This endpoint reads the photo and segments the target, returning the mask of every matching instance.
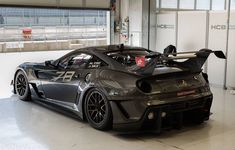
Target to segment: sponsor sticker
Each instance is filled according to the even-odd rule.
[[[137,66],[141,67],[145,67],[145,57],[143,56],[138,56],[140,57],[136,57],[135,59]]]
[[[178,91],[177,96],[182,96],[194,94],[197,92],[194,90],[190,90],[192,91],[185,91],[179,92]]]

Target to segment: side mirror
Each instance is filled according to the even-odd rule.
[[[48,66],[56,67],[52,62],[54,61],[52,60],[47,60],[49,61],[45,61],[45,65]]]

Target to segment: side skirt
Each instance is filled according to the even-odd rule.
[[[60,101],[52,99],[45,98],[41,96],[40,96],[39,92],[35,86],[32,85],[34,84],[28,84],[30,85],[31,95],[33,100],[37,100],[41,102],[45,102],[56,105],[62,107],[71,111],[77,115],[82,119],[83,119],[83,117],[82,110],[80,110],[78,105],[74,103]]]
[[[77,115],[82,119],[83,119],[81,111],[79,110],[77,105],[73,103],[64,102],[50,99],[46,99],[33,96],[32,95],[32,99],[35,100],[46,103],[49,103],[57,106],[62,107],[71,111]]]

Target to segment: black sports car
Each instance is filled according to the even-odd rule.
[[[201,69],[210,54],[214,53],[217,57],[226,59],[222,51],[213,51],[206,49],[194,52],[176,53],[176,50],[170,46],[165,50],[163,54],[151,51],[143,48],[120,45],[111,45],[105,46],[84,48],[73,51],[55,61],[47,61],[43,63],[23,63],[16,70],[13,82],[15,92],[21,100],[27,101],[34,99],[55,104],[71,110],[83,119],[87,120],[91,126],[97,129],[104,130],[113,128],[121,130],[153,129],[160,132],[162,129],[170,127],[180,127],[186,122],[200,123],[209,119],[212,100],[212,94],[209,87],[207,75]]]

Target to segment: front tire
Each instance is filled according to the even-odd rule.
[[[18,72],[17,73],[15,78],[15,82],[14,84],[16,93],[19,98],[20,99],[24,101],[29,101],[31,100],[31,96],[28,82],[26,75],[21,71],[20,71]]]
[[[86,97],[85,99],[85,103],[84,107],[86,118],[91,126],[99,130],[108,130],[112,128],[112,111],[108,100],[106,97],[100,90],[96,89],[93,89],[88,92]]]

